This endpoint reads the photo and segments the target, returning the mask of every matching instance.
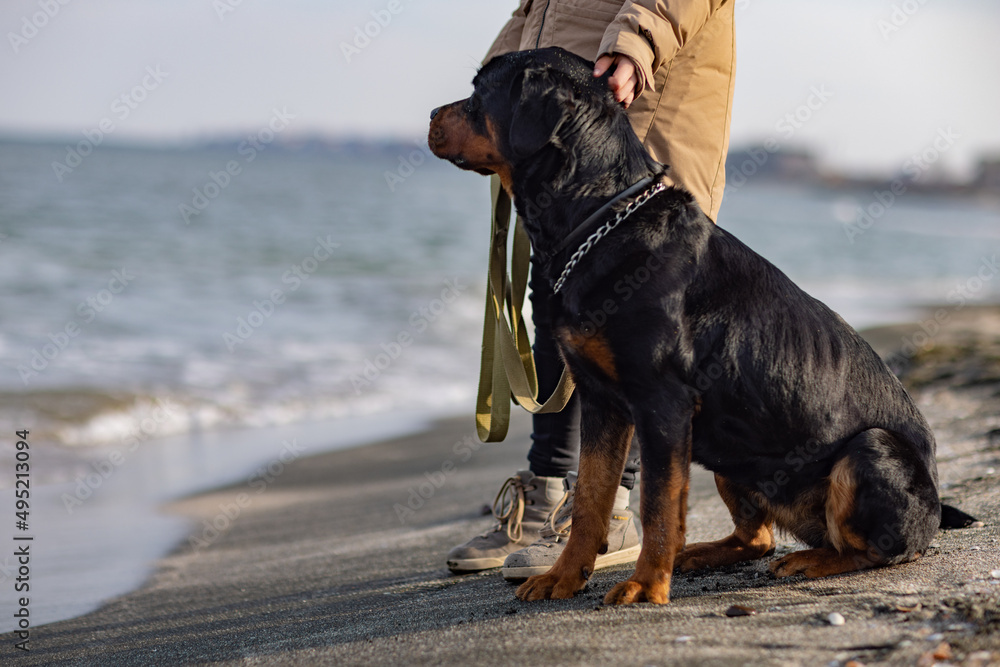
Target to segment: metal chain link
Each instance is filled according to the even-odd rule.
[[[568,276],[575,267],[590,250],[596,244],[636,210],[643,205],[652,197],[667,188],[663,183],[659,182],[646,191],[630,203],[616,215],[614,219],[604,224],[588,237],[573,254],[565,266],[553,289],[554,295],[560,291]]]

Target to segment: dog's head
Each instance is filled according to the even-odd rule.
[[[604,78],[593,78],[593,64],[560,48],[508,53],[491,59],[473,79],[474,93],[469,97],[432,110],[428,144],[434,154],[462,168],[484,174],[498,174],[508,192],[513,192],[512,183],[520,167],[529,162],[536,169],[548,167],[556,173],[538,175],[563,181],[571,179],[577,162],[574,148],[586,132],[599,141],[602,125],[607,125],[617,117],[627,125],[623,109],[616,102]]]

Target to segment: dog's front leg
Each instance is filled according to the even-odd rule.
[[[691,412],[686,410],[671,411],[672,417],[658,422],[654,414],[652,419],[638,425],[641,448],[641,515],[643,530],[642,549],[633,574],[628,580],[613,587],[604,598],[605,604],[628,604],[643,601],[662,604],[669,603],[671,574],[676,556],[684,547],[691,452]]]
[[[581,445],[578,477],[574,493],[571,532],[564,551],[548,573],[531,577],[517,589],[516,596],[522,600],[533,600],[569,598],[584,587],[593,571],[597,554],[607,550],[607,536],[616,490],[620,483],[633,433],[632,425],[622,415],[589,403],[581,395]]]

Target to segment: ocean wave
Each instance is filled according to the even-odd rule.
[[[85,388],[0,393],[0,427],[7,432],[29,429],[34,443],[50,443],[76,448],[112,445],[132,448],[147,441],[182,434],[193,434],[227,428],[262,428],[303,422],[330,421],[425,408],[434,412],[472,410],[474,378],[443,378],[428,386],[426,378],[403,374],[380,379],[377,387],[356,392],[342,385],[336,393],[320,394],[313,390],[300,396],[273,397],[264,401],[252,396],[245,387],[233,386],[211,397],[174,391],[127,393]]]

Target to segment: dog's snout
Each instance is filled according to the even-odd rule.
[[[438,114],[442,107],[438,107],[433,109],[430,113],[430,119],[433,120],[437,114]]]

